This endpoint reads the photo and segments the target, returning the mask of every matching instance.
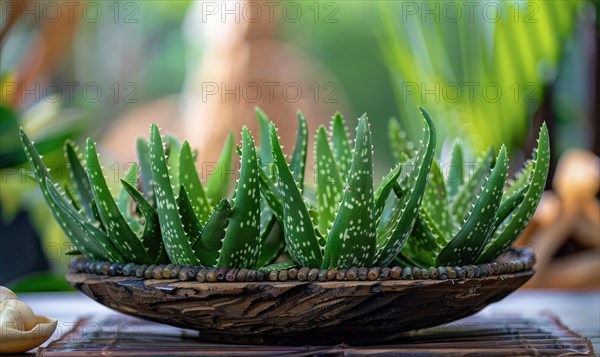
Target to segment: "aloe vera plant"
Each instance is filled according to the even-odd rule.
[[[547,128],[544,123],[540,130],[537,147],[534,152],[533,159],[528,161],[513,183],[505,189],[506,183],[508,162],[506,150],[503,145],[495,159],[491,150],[481,159],[477,168],[470,178],[463,174],[464,160],[464,150],[461,142],[456,142],[452,148],[451,163],[448,178],[444,179],[439,164],[435,161],[432,167],[422,203],[414,229],[398,257],[401,262],[424,267],[437,266],[449,266],[467,264],[478,264],[492,261],[511,245],[526,226],[538,205],[545,183],[549,167],[550,154]],[[393,121],[390,126],[390,139],[396,158],[401,161],[410,159],[409,153],[402,149],[411,145],[397,123]]]
[[[378,224],[388,197],[402,172],[402,165],[398,165],[384,179],[381,185],[375,190],[373,186],[373,155],[369,122],[365,114],[359,118],[353,150],[349,141],[342,116],[337,113],[333,118],[329,136],[324,126],[318,129],[315,142],[316,182],[317,203],[313,202],[303,195],[302,175],[293,171],[293,167],[303,167],[306,156],[294,155],[292,162],[289,166],[280,144],[275,126],[267,120],[259,120],[263,132],[269,135],[271,152],[266,154],[273,158],[273,168],[276,174],[262,173],[262,193],[283,228],[287,250],[295,261],[302,266],[328,268],[344,268],[352,266],[384,266],[393,261],[411,232],[426,184],[427,174],[433,160],[435,143],[435,130],[428,114],[423,110],[424,123],[423,138],[413,164],[404,174],[405,194],[390,208],[391,216],[382,226]],[[303,119],[300,115],[300,133],[303,133]],[[301,156],[301,162],[293,162]]]
[[[168,135],[162,136],[156,124],[151,126],[149,139],[140,138],[136,141],[137,159],[120,180],[120,191],[113,194],[104,174],[94,142],[88,138],[83,153],[70,141],[64,145],[71,183],[62,186],[52,180],[36,148],[22,130],[21,139],[25,153],[45,198],[58,222],[78,253],[89,259],[142,264],[173,264],[213,267],[260,269],[263,273],[295,266],[326,269],[388,265],[396,259],[408,264],[425,266],[472,264],[493,260],[512,243],[526,225],[537,205],[545,182],[549,163],[548,134],[545,126],[541,128],[538,148],[518,179],[504,191],[508,167],[507,151],[503,146],[496,157],[489,151],[472,177],[462,175],[464,148],[459,142],[454,145],[452,159],[457,165],[450,170],[453,180],[445,180],[435,156],[436,132],[430,117],[423,109],[423,139],[416,145],[409,141],[396,121],[390,123],[391,146],[398,162],[375,189],[373,174],[373,148],[369,121],[365,114],[358,121],[354,143],[350,141],[343,117],[338,112],[333,116],[330,128],[318,127],[315,138],[316,185],[305,184],[308,140],[308,125],[302,113],[298,113],[298,132],[289,163],[280,144],[276,127],[261,110],[256,109],[261,134],[258,149],[249,130],[243,127],[241,145],[237,147],[241,165],[233,194],[228,198],[229,172],[234,154],[233,135],[228,138],[214,172],[203,183],[196,168],[196,155],[189,143]]]
[[[138,162],[132,165],[121,182],[121,192],[115,197],[111,192],[101,168],[95,144],[88,139],[84,156],[70,141],[65,144],[65,154],[68,163],[72,187],[60,187],[52,182],[42,159],[25,133],[21,130],[21,138],[25,152],[46,200],[55,217],[78,252],[91,259],[152,264],[170,262],[189,265],[255,267],[257,259],[260,201],[257,159],[253,139],[247,128],[243,128],[240,177],[232,201],[218,196],[227,192],[228,180],[223,173],[229,170],[233,148],[233,136],[229,138],[214,172],[204,187],[195,168],[195,156],[188,142],[181,143],[173,137],[166,136],[164,145],[158,127],[152,125],[149,142],[141,138],[136,141]]]

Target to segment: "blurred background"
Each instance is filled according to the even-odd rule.
[[[600,176],[598,122],[598,2],[589,0],[511,1],[70,1],[2,0],[0,10],[0,283],[19,291],[70,289],[62,277],[67,269],[69,244],[49,213],[26,165],[17,132],[21,126],[34,138],[55,178],[66,178],[61,145],[67,137],[79,142],[89,135],[99,142],[107,175],[116,184],[134,157],[134,137],[147,135],[150,122],[158,122],[164,131],[189,139],[199,151],[200,162],[214,162],[229,131],[238,135],[243,123],[257,133],[253,109],[260,105],[277,124],[288,148],[296,130],[295,112],[302,109],[313,129],[339,109],[353,128],[353,120],[367,111],[373,127],[377,178],[387,172],[392,160],[386,145],[388,118],[397,117],[411,138],[420,128],[416,106],[424,106],[432,115],[438,128],[438,151],[443,156],[449,143],[459,135],[474,148],[474,154],[505,142],[510,154],[513,173],[530,154],[542,120],[549,124],[553,156],[547,190],[532,223],[517,243],[532,247],[538,256],[537,273],[528,288],[600,289]]]

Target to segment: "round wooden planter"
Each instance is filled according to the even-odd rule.
[[[262,281],[226,281],[225,276],[218,276],[222,281],[213,282],[162,278],[158,279],[122,275],[122,269],[106,269],[103,276],[92,271],[95,264],[102,273],[102,263],[87,263],[75,262],[66,277],[73,286],[98,302],[123,313],[179,327],[198,330],[202,339],[230,343],[273,344],[329,344],[338,343],[361,344],[379,343],[399,336],[402,332],[439,325],[471,315],[489,304],[500,300],[524,284],[535,273],[532,269],[534,258],[529,250],[511,250],[493,263],[450,270],[468,272],[452,279],[445,275],[432,274],[435,279],[415,279],[411,274],[395,275],[388,270],[376,276],[369,274],[356,275],[355,280],[328,280],[315,277],[273,282],[283,274],[264,275]],[[410,267],[399,270],[409,272]]]

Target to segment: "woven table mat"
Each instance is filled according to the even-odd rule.
[[[385,344],[365,346],[354,346],[350,343],[331,346],[292,346],[232,345],[203,342],[199,333],[116,314],[107,316],[99,320],[84,318],[79,321],[72,330],[46,347],[38,350],[39,356],[84,356],[106,354],[113,356],[138,355],[149,356],[176,356],[187,355],[220,356],[257,355],[263,356],[276,355],[301,356],[318,355],[334,356],[377,355],[421,355],[425,356],[448,355],[458,356],[481,355],[498,356],[551,355],[558,356],[581,355],[594,355],[590,340],[573,332],[549,314],[526,318],[511,316],[488,316],[479,314],[449,324],[407,333],[396,339]]]

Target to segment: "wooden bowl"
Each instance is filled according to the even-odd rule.
[[[399,336],[402,332],[439,325],[471,315],[489,304],[500,300],[524,284],[533,274],[533,256],[522,250],[504,256],[489,266],[493,268],[482,277],[439,280],[388,280],[298,281],[210,282],[184,281],[177,279],[150,279],[128,276],[108,276],[71,270],[66,276],[70,284],[101,304],[123,313],[166,324],[200,331],[200,338],[214,342],[264,344],[333,344],[338,343],[361,344],[380,343]]]

